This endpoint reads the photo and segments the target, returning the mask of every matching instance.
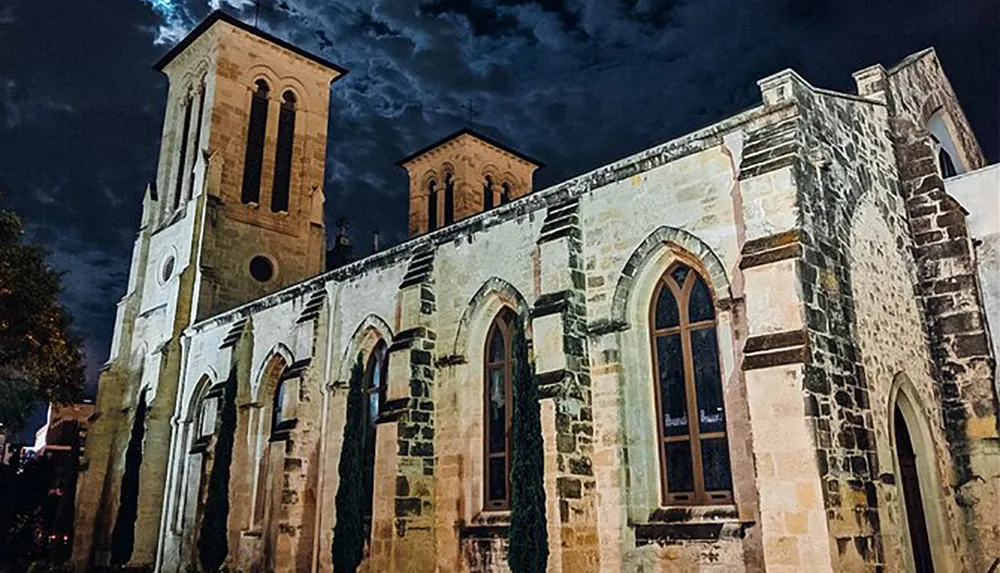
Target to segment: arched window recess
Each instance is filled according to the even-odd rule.
[[[428,183],[428,201],[427,205],[428,213],[428,233],[436,230],[438,225],[437,220],[438,203],[437,180],[431,179]]]
[[[192,438],[191,453],[201,453],[207,451],[215,433],[218,414],[224,392],[224,383],[216,383],[207,389],[204,395],[198,400],[194,414],[191,418],[191,424]]]
[[[262,165],[265,141],[270,88],[266,80],[260,79],[255,82],[255,89],[252,96],[249,115],[241,197],[242,204],[258,204],[260,200],[260,192]]]
[[[370,537],[372,524],[375,468],[376,462],[377,426],[379,415],[385,402],[388,367],[388,355],[386,343],[381,339],[375,346],[369,355],[365,371],[363,388],[365,395],[366,405],[364,417],[363,472],[363,488],[362,511],[365,526],[366,536]]]
[[[292,165],[297,99],[294,93],[290,91],[283,93],[279,117],[277,144],[276,148],[274,180],[272,188],[271,207],[272,212],[287,212],[289,208],[290,184]]]
[[[671,266],[660,279],[654,291],[649,320],[653,365],[662,502],[666,505],[683,505],[729,503],[733,501],[731,476],[714,298],[710,288],[701,275],[689,265],[679,262]]]
[[[269,440],[272,442],[288,440],[292,431],[297,425],[297,414],[299,390],[304,369],[308,365],[308,361],[300,361],[292,364],[283,370],[277,381],[272,399],[271,410],[271,431]]]

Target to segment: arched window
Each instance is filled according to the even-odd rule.
[[[271,201],[271,208],[272,212],[288,211],[289,205],[290,181],[292,162],[294,134],[296,117],[296,96],[290,91],[286,91],[283,95],[279,118],[277,143],[275,159],[275,170]]]
[[[363,514],[366,526],[366,531],[370,536],[373,511],[373,500],[376,442],[376,423],[385,394],[388,362],[386,345],[384,341],[379,341],[370,355],[365,372],[365,382],[364,387],[367,400],[367,406],[365,414],[364,458],[363,471]]]
[[[491,209],[494,205],[494,182],[491,175],[486,175],[484,185],[484,210]]]
[[[437,229],[437,211],[438,203],[437,184],[435,180],[431,180],[428,185],[428,232],[433,231]]]
[[[249,119],[241,198],[243,203],[259,203],[262,164],[265,140],[268,106],[269,86],[265,80],[261,79],[256,82],[256,89],[252,98]]]
[[[727,437],[713,295],[703,278],[689,266],[679,263],[672,266],[661,278],[655,290],[650,315],[650,323],[654,373],[662,491],[664,504],[706,504],[732,501],[732,484]]]
[[[173,210],[179,207],[185,179],[187,160],[187,156],[188,140],[192,115],[192,99],[189,95],[185,100],[184,105],[184,117],[178,163],[178,167],[173,198]]]
[[[444,224],[447,225],[454,222],[454,185],[453,174],[450,172],[446,172],[444,178],[445,189],[444,206]]]
[[[273,441],[278,424],[285,420],[285,415],[288,400],[286,394],[287,381],[283,381],[287,363],[283,356],[276,354],[270,361],[262,377],[259,398],[263,402],[260,415],[257,423],[258,431],[256,451],[257,463],[257,471],[252,518],[252,526],[259,526],[264,518],[270,484],[270,461]],[[280,451],[284,449],[284,444],[279,442],[275,445]],[[269,396],[267,392],[274,392]]]
[[[484,472],[485,510],[505,510],[509,508],[510,494],[510,426],[513,407],[512,388],[513,364],[513,329],[516,316],[510,309],[505,308],[494,320],[487,335],[484,357],[484,451],[485,455]]]
[[[511,186],[508,182],[504,182],[501,186],[501,191],[500,204],[503,205],[509,203],[511,200]]]
[[[285,380],[280,380],[274,392],[272,408],[272,435],[279,428],[280,424],[288,420],[287,407],[288,409],[287,385]]]

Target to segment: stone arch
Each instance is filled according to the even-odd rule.
[[[731,297],[730,285],[721,262],[708,246],[689,233],[679,229],[660,227],[646,238],[633,253],[623,270],[613,299],[612,318],[615,326],[612,344],[618,348],[621,368],[617,383],[620,394],[618,431],[623,435],[623,454],[630,461],[623,471],[627,486],[623,492],[628,519],[643,520],[663,504],[664,495],[657,423],[658,418],[653,349],[650,324],[657,286],[664,275],[679,261],[690,267],[704,279],[712,293],[716,309],[718,353],[730,462],[733,503],[751,513],[756,500],[753,486],[755,475],[749,432],[745,431],[750,416],[737,357],[738,342],[732,305],[727,302]]]
[[[257,81],[264,80],[268,84],[271,95],[281,93],[277,91],[282,84],[281,78],[273,68],[263,63],[258,63],[245,70],[241,84],[242,83],[248,91],[253,92]]]
[[[182,418],[185,423],[194,421],[194,417],[197,411],[198,404],[204,399],[206,393],[217,383],[218,379],[216,372],[209,366],[206,371],[200,376],[188,401]]]
[[[268,377],[275,378],[271,376],[270,368],[271,364],[277,357],[283,360],[286,367],[294,363],[294,356],[289,348],[284,343],[278,343],[275,347],[270,350],[262,362],[257,370],[256,379],[251,392],[255,401],[259,402],[263,399],[269,399],[267,395],[262,394],[263,387],[269,385],[273,386],[274,380],[269,380]]]
[[[296,97],[296,111],[305,113],[309,113],[313,107],[310,92],[306,87],[298,78],[291,76],[284,76],[279,79],[279,84],[275,86],[275,93],[280,99],[284,93],[290,91]]]
[[[494,276],[486,280],[467,305],[458,325],[454,348],[454,355],[459,356],[464,356],[472,335],[480,329],[485,333],[485,328],[481,329],[476,328],[476,324],[485,323],[487,327],[502,306],[509,306],[525,321],[531,309],[522,294],[510,283],[498,277]],[[530,339],[530,322],[527,335]]]
[[[392,345],[393,333],[391,328],[385,320],[375,314],[369,314],[359,324],[347,342],[342,355],[339,369],[338,380],[345,381],[349,379],[355,356],[360,352],[366,355],[373,349],[378,340],[384,340],[387,345]]]
[[[628,302],[635,285],[635,281],[640,270],[666,251],[676,250],[680,255],[701,267],[714,293],[717,303],[728,301],[732,298],[729,281],[723,263],[709,246],[692,234],[684,230],[673,227],[661,226],[647,236],[634,251],[624,266],[617,283],[611,304],[611,320],[620,325],[628,324],[627,315]]]
[[[890,428],[889,436],[892,452],[893,469],[898,493],[893,500],[900,518],[899,529],[906,570],[913,570],[913,557],[910,542],[910,533],[902,489],[896,434],[895,411],[898,407],[906,424],[914,451],[919,452],[916,464],[920,491],[934,569],[938,571],[952,570],[948,549],[952,544],[947,525],[948,521],[941,503],[941,483],[937,454],[929,420],[925,414],[926,409],[914,384],[906,373],[900,371],[894,378],[890,392],[887,412]]]

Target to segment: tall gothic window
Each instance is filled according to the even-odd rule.
[[[505,308],[494,320],[488,332],[485,351],[484,416],[484,430],[485,476],[484,483],[485,499],[484,508],[490,510],[505,510],[509,508],[510,494],[510,429],[513,406],[512,389],[513,363],[513,329],[516,316],[510,309]]]
[[[436,181],[431,180],[428,185],[428,231],[434,231],[437,227],[437,210],[438,202],[437,185]]]
[[[486,175],[484,185],[484,210],[491,209],[494,205],[494,182],[491,175]]]
[[[503,205],[509,203],[511,199],[511,187],[508,182],[504,182],[501,186],[501,191],[500,204]]]
[[[454,222],[454,185],[453,174],[450,172],[446,172],[444,178],[445,189],[444,204],[444,224],[447,225]]]
[[[275,355],[268,365],[261,382],[262,391],[272,387],[274,393],[270,398],[270,403],[265,402],[258,419],[257,456],[257,473],[253,509],[252,522],[254,526],[260,525],[264,518],[268,495],[270,476],[270,460],[272,448],[282,451],[285,445],[280,442],[272,444],[271,437],[277,424],[284,419],[284,409],[286,405],[286,399],[284,395],[284,384],[282,380],[287,364],[286,360],[280,355]]]
[[[296,116],[296,96],[290,91],[286,91],[283,95],[279,118],[277,143],[275,159],[275,169],[271,203],[272,212],[288,211],[294,135]]]
[[[190,96],[186,98],[184,105],[184,116],[183,129],[181,133],[181,142],[178,163],[178,168],[173,199],[173,210],[179,207],[184,184],[186,171],[188,142],[192,113],[192,99]]]
[[[385,396],[388,360],[385,341],[380,341],[375,347],[370,356],[366,368],[364,385],[367,404],[365,415],[364,457],[363,472],[363,514],[366,526],[366,531],[370,536],[372,523],[373,507],[373,498],[376,444],[376,424],[381,405]]]
[[[663,502],[667,504],[707,504],[732,501],[732,482],[727,440],[714,302],[712,293],[703,278],[688,266],[678,263],[671,267],[660,280],[654,295],[650,319],[653,362]]]
[[[241,198],[243,203],[259,203],[262,165],[265,141],[268,107],[269,85],[262,79],[256,82],[256,89],[252,98],[249,119]]]
[[[201,137],[205,103],[206,97],[206,86],[203,81],[200,88],[198,111],[195,127],[195,135],[192,141],[194,155],[191,168],[189,172],[189,182],[187,195],[189,199],[194,194],[195,176],[195,167],[199,155],[201,151]]]

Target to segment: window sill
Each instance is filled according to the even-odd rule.
[[[722,540],[744,539],[746,529],[754,525],[754,521],[740,521],[736,505],[715,505],[713,506],[683,506],[661,507],[651,513],[646,523],[631,523],[635,536],[636,547],[655,543],[662,545],[684,541],[716,542]]]
[[[247,530],[240,531],[243,537],[260,538],[262,537],[262,530],[258,529],[251,529]]]
[[[460,520],[456,525],[460,540],[470,539],[474,540],[507,539],[510,522],[510,511],[484,511],[474,517],[470,524]]]
[[[191,454],[199,454],[207,452],[212,436],[210,435],[206,435],[198,438],[193,442],[191,448],[189,452]]]
[[[278,423],[272,430],[269,440],[271,442],[287,441],[291,436],[291,432],[297,425],[297,419],[290,419],[288,420],[284,420]]]

